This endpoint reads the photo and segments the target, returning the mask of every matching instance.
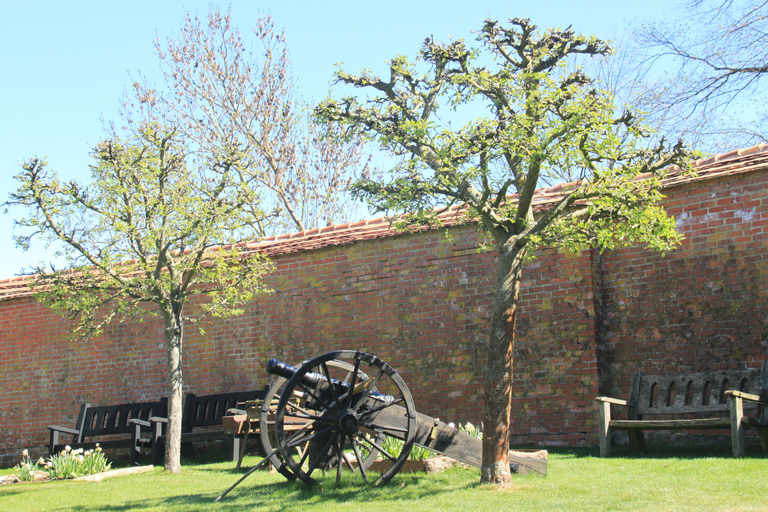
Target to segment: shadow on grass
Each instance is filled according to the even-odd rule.
[[[628,446],[613,445],[612,450],[612,458],[671,459],[723,458],[728,459],[733,458],[731,446],[719,445],[688,446],[650,445],[640,453],[633,453]],[[599,457],[599,448],[544,447],[549,453],[564,457]],[[748,446],[746,452],[745,459],[768,459],[768,453],[762,451],[759,446]]]
[[[367,503],[409,500],[416,500],[457,491],[474,489],[481,485],[475,477],[458,483],[455,479],[435,477],[425,478],[425,474],[398,475],[388,484],[380,486],[353,480],[335,484],[335,475],[324,480],[322,486],[309,487],[300,482],[261,483],[248,485],[247,481],[233,491],[220,502],[214,503],[217,493],[196,493],[177,496],[142,498],[125,501],[119,504],[100,503],[91,505],[67,506],[66,510],[80,512],[112,512],[153,509],[166,510],[213,510],[227,512],[240,512],[247,509],[292,510],[322,505],[359,504],[359,509],[364,510]],[[27,492],[23,485],[17,490],[12,489],[10,494]],[[49,511],[63,510],[52,506],[46,506]]]

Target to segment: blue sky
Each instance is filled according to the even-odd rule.
[[[63,177],[88,181],[89,148],[97,143],[103,135],[102,120],[116,120],[119,97],[138,71],[155,80],[158,66],[151,41],[177,32],[184,11],[206,15],[210,1],[47,1],[28,0],[24,2],[5,2],[0,9],[0,136],[0,203],[6,200],[8,192],[17,188],[12,176],[19,171],[18,162],[35,155],[48,158],[49,165]],[[386,73],[385,61],[399,54],[414,56],[424,38],[432,34],[436,39],[463,38],[470,42],[486,17],[505,21],[512,17],[530,17],[539,27],[564,27],[570,25],[578,32],[613,39],[625,31],[628,23],[642,18],[659,20],[674,13],[674,4],[657,0],[638,2],[555,0],[537,2],[513,0],[480,2],[397,0],[385,2],[233,1],[220,6],[231,5],[233,19],[243,33],[249,33],[259,13],[272,14],[277,27],[285,30],[300,91],[306,99],[320,100],[328,91],[335,63],[341,62],[350,73],[367,67],[378,73]],[[53,251],[38,244],[26,253],[12,246],[12,219],[23,212],[11,210],[10,214],[0,214],[0,279],[11,277],[30,264],[51,259]]]

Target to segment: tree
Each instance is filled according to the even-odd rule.
[[[73,331],[89,337],[109,322],[155,314],[163,317],[168,368],[169,417],[165,469],[178,473],[180,466],[182,355],[185,305],[192,295],[207,295],[199,302],[205,315],[225,317],[240,313],[239,306],[265,290],[260,279],[269,267],[257,256],[241,258],[242,243],[287,227],[302,230],[343,219],[352,204],[344,194],[361,156],[360,142],[334,127],[320,126],[303,114],[294,89],[284,35],[276,35],[270,17],[259,18],[254,32],[262,45],[261,55],[247,50],[238,31],[231,26],[230,16],[212,8],[205,23],[186,15],[179,37],[169,39],[165,50],[157,40],[155,45],[164,75],[164,88],[156,88],[143,77],[133,83],[133,94],[125,94],[121,107],[122,127],[108,126],[106,139],[93,150],[92,184],[62,183],[42,158],[26,160],[18,177],[19,187],[4,205],[28,207],[29,214],[15,223],[32,232],[16,237],[16,244],[26,248],[36,236],[47,242],[64,241],[65,269],[35,268],[33,284],[41,300],[73,319]]]
[[[566,67],[575,57],[607,55],[610,46],[595,38],[575,35],[571,30],[551,29],[541,34],[528,19],[512,19],[508,28],[488,19],[478,36],[486,52],[467,48],[463,42],[439,43],[428,37],[418,55],[427,68],[423,73],[403,56],[391,60],[388,81],[365,71],[358,76],[338,70],[335,81],[373,93],[367,98],[326,99],[315,111],[322,120],[347,123],[388,150],[409,157],[383,180],[364,179],[354,183],[354,192],[382,212],[403,212],[397,227],[437,224],[437,214],[453,204],[466,204],[468,218],[476,219],[491,239],[499,257],[486,365],[482,481],[504,484],[510,480],[508,460],[512,370],[515,323],[523,266],[538,244],[560,245],[576,251],[590,246],[605,250],[620,244],[643,243],[659,251],[671,250],[680,239],[672,221],[658,204],[660,180],[669,164],[685,165],[687,155],[680,142],[670,148],[664,141],[650,149],[645,146],[645,131],[630,111],[614,117],[611,96],[594,87],[590,78],[579,69]],[[532,199],[541,183],[564,181],[562,199],[546,211],[534,216]],[[448,122],[450,109],[468,108],[475,117],[483,110],[486,115],[452,130]],[[482,59],[493,60],[492,67],[481,66]]]
[[[254,215],[254,228],[261,237],[292,230],[303,231],[348,220],[355,211],[355,203],[348,198],[347,186],[355,175],[366,174],[361,168],[362,146],[357,138],[345,136],[334,125],[318,125],[304,107],[294,85],[285,34],[275,32],[273,18],[264,16],[256,20],[254,32],[260,46],[259,50],[249,49],[237,29],[232,26],[229,11],[223,14],[212,7],[205,22],[186,14],[178,37],[167,39],[165,46],[157,39],[155,45],[166,87],[162,92],[142,78],[134,83],[138,96],[163,103],[166,122],[199,146],[198,150],[207,153],[218,151],[221,144],[236,144],[258,164],[251,167],[255,186],[259,186],[260,206],[265,212]]]
[[[17,237],[16,244],[27,247],[36,235],[49,242],[62,240],[67,263],[64,270],[37,268],[32,285],[39,299],[57,311],[73,318],[73,332],[86,336],[96,335],[109,321],[158,315],[163,319],[167,366],[169,415],[166,449],[166,470],[179,472],[182,397],[182,354],[185,305],[193,295],[206,295],[210,299],[198,301],[204,312],[221,318],[242,313],[238,307],[266,289],[260,280],[270,266],[260,257],[240,258],[239,235],[252,219],[243,207],[255,201],[257,196],[243,176],[243,163],[249,161],[234,149],[229,153],[212,155],[204,161],[193,161],[182,139],[175,130],[150,121],[137,124],[125,140],[114,133],[95,148],[90,186],[61,182],[45,161],[34,157],[22,163],[22,172],[16,176],[19,187],[5,204],[27,206],[29,215],[15,221],[18,226],[31,229],[33,233]]]
[[[768,73],[768,3],[764,0],[697,0],[686,3],[682,16],[659,22],[645,22],[636,29],[627,47],[634,65],[631,73],[621,72],[620,76],[634,75],[647,84],[639,91],[622,91],[623,96],[651,115],[653,123],[660,132],[684,136],[695,147],[714,152],[768,142],[768,111],[765,107],[764,83]]]

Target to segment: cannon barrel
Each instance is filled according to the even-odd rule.
[[[289,380],[298,372],[299,368],[293,366],[289,364],[280,361],[274,358],[270,358],[267,364],[266,370],[268,374],[282,377]],[[320,379],[326,380],[323,376],[313,373],[307,373],[302,380],[306,384],[312,386],[316,385]]]
[[[298,372],[299,368],[280,361],[274,358],[270,358],[267,364],[266,370],[268,374],[279,376],[289,380]],[[323,375],[311,372],[307,372],[301,380],[305,385],[314,387],[320,382],[327,382],[328,379]],[[386,402],[391,402],[394,397],[373,391],[368,394],[369,397]],[[335,379],[330,379],[336,387],[341,389],[343,394],[349,390],[351,384]],[[374,381],[370,379],[362,383],[358,383],[352,393],[353,395],[365,390]]]

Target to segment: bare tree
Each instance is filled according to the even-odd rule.
[[[768,75],[768,2],[764,0],[698,0],[682,4],[682,15],[674,19],[640,24],[620,46],[619,61],[608,65],[603,74],[621,82],[616,91],[621,98],[647,113],[648,122],[667,137],[683,136],[697,149],[714,152],[768,141],[768,110],[765,106],[765,80]]]
[[[355,202],[347,195],[347,186],[353,177],[366,175],[366,170],[361,168],[362,146],[359,139],[340,131],[338,127],[316,124],[298,94],[294,83],[285,35],[276,32],[272,18],[266,15],[259,18],[254,29],[259,48],[250,48],[231,21],[230,12],[222,13],[213,6],[204,22],[186,12],[179,34],[163,43],[156,39],[155,47],[163,72],[165,89],[157,90],[144,79],[134,83],[140,97],[151,98],[163,104],[166,123],[175,126],[190,140],[196,143],[201,154],[213,154],[233,145],[257,165],[249,166],[259,193],[261,212],[254,216],[254,227],[261,237],[293,229],[300,231],[347,220],[355,211]]]

